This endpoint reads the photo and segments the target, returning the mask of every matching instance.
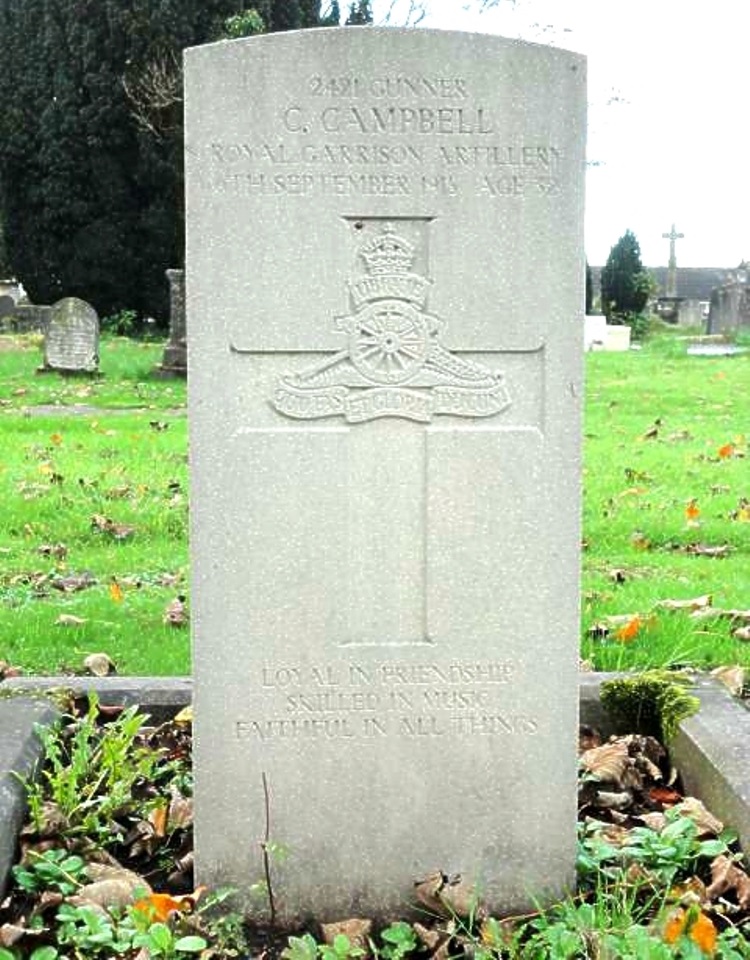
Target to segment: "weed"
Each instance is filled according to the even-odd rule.
[[[27,863],[12,867],[12,874],[15,881],[23,890],[31,893],[43,890],[54,890],[66,895],[75,893],[86,880],[85,871],[86,864],[82,858],[63,849],[55,848],[39,853],[32,849],[27,852]]]
[[[144,721],[144,715],[137,712],[137,707],[128,708],[102,730],[97,723],[98,703],[96,695],[91,694],[87,712],[75,722],[63,739],[57,727],[39,727],[38,732],[44,747],[45,764],[40,777],[27,783],[27,799],[31,820],[37,830],[43,829],[50,801],[61,823],[60,834],[64,836],[82,836],[104,846],[116,842],[120,838],[114,817],[129,809],[134,809],[138,802],[133,795],[139,782],[152,782],[167,771],[159,769],[162,759],[158,752],[136,743],[136,738]]]

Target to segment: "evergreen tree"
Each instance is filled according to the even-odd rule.
[[[356,2],[351,2],[345,25],[364,25],[372,23],[373,18],[369,0],[356,0]]]
[[[165,319],[169,308],[165,268],[182,266],[184,254],[182,86],[181,49],[225,36],[225,21],[238,13],[239,0],[0,0],[0,40],[4,51],[0,85],[0,209],[10,266],[36,302],[53,302],[61,296],[74,295],[88,299],[102,316],[126,308]],[[266,29],[296,29],[320,24],[320,0],[260,0],[245,9],[257,8]]]
[[[607,262],[601,273],[601,292],[602,310],[610,321],[626,322],[635,315],[640,314],[647,304],[651,288],[651,279],[642,266],[639,244],[634,234],[628,229],[625,233],[611,249]]]

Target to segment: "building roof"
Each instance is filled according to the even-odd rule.
[[[685,298],[710,302],[711,290],[725,282],[737,268],[702,267],[692,268],[677,266],[677,296]],[[657,283],[657,295],[662,296],[666,293],[668,267],[646,267]],[[592,267],[595,291],[600,291],[600,278],[603,267]]]

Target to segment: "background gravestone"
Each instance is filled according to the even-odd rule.
[[[185,316],[185,275],[183,270],[175,269],[169,269],[165,271],[170,287],[170,314],[169,337],[165,347],[161,363],[155,370],[156,375],[160,377],[178,377],[187,375],[187,350]]]
[[[413,881],[438,869],[479,886],[493,909],[514,910],[561,891],[574,880],[579,556],[579,461],[584,261],[582,239],[585,87],[583,58],[559,50],[471,34],[348,27],[254,38],[196,48],[186,54],[187,272],[190,379],[197,871],[199,882],[232,885],[249,905],[251,884],[263,879],[262,845],[267,835],[290,851],[284,862],[270,864],[278,916],[328,918],[399,911],[413,898]]]
[[[11,296],[7,295],[0,295],[0,331],[6,332],[12,328],[12,320],[15,311],[16,305],[14,300]]]
[[[99,325],[98,316],[94,308],[84,301],[74,297],[61,299],[53,305],[45,332],[44,347],[44,364],[42,369],[70,373],[80,372],[91,373],[98,369]]]

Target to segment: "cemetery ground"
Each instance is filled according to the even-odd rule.
[[[385,960],[469,955],[477,958],[614,957],[750,958],[744,927],[750,904],[750,881],[734,860],[731,835],[667,787],[668,766],[656,742],[640,737],[600,748],[592,741],[580,784],[581,807],[590,824],[581,827],[578,894],[552,909],[509,921],[485,917],[466,891],[442,877],[417,894],[423,909],[416,924],[395,921],[369,936],[355,925],[271,943],[256,929],[243,947],[237,917],[216,915],[209,895],[194,892],[178,862],[190,855],[189,715],[150,729],[133,713],[102,712],[78,705],[70,722],[48,748],[53,760],[33,801],[28,836],[33,851],[16,875],[15,918],[38,924],[38,933],[20,936],[0,925],[0,960],[112,957],[246,956],[283,950],[285,960],[355,960],[365,949]],[[0,543],[0,661],[29,673],[84,672],[87,655],[105,652],[123,675],[168,675],[189,673],[187,546],[188,488],[183,383],[151,379],[162,345],[103,339],[100,379],[37,376],[38,343],[5,339],[0,350],[0,489],[4,504]],[[715,667],[749,664],[750,514],[744,410],[750,384],[749,359],[686,357],[684,342],[664,336],[629,354],[591,354],[587,358],[582,656],[599,670],[667,666]],[[90,866],[88,840],[101,844],[118,861],[108,876],[130,905],[103,911],[91,887],[106,871]],[[622,785],[626,767],[646,802],[620,820],[606,804]],[[257,895],[268,898],[260,872]]]
[[[71,378],[35,374],[40,348],[33,340],[2,338],[0,355],[0,493],[4,505],[0,530],[0,660],[36,675],[80,671],[87,655],[106,652],[122,675],[183,675],[189,673],[187,545],[188,481],[184,382],[152,378],[162,345],[115,338],[102,340],[101,378]],[[589,353],[586,374],[582,658],[604,671],[661,666],[712,667],[750,664],[750,492],[746,403],[750,390],[750,360],[746,357],[687,357],[683,340],[665,334],[626,354]]]

